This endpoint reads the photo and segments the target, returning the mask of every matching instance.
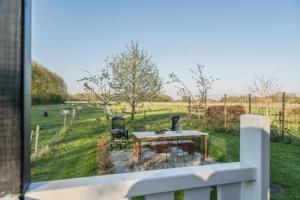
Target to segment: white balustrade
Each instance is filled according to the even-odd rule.
[[[241,161],[233,163],[216,164],[193,167],[188,167],[119,174],[53,181],[36,183],[32,183],[28,191],[25,195],[25,199],[29,200],[33,200],[37,199],[42,200],[64,200],[68,199],[77,200],[120,200],[131,199],[137,196],[145,196],[146,200],[174,200],[174,191],[180,190],[184,191],[184,200],[209,200],[212,186],[217,186],[217,192],[218,200],[269,200],[269,139],[269,121],[267,117],[252,115],[243,115],[241,118],[241,134],[240,153]]]

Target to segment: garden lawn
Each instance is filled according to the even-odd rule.
[[[63,118],[60,114],[61,109],[67,109],[71,110],[77,107],[76,105],[53,105],[33,106],[32,111],[32,127],[40,125],[39,156],[32,155],[32,181],[41,181],[89,176],[93,176],[98,174],[98,158],[97,141],[100,136],[108,137],[111,123],[107,123],[101,109],[93,105],[89,106],[83,103],[82,110],[78,111],[74,121],[68,115],[67,124],[68,129],[64,132],[62,129],[63,125]],[[300,199],[300,147],[295,145],[289,145],[277,143],[271,143],[271,182],[279,185],[286,189],[285,193],[280,196],[271,195],[272,200],[291,200]],[[221,162],[230,162],[239,160],[239,136],[230,133],[210,132],[209,143],[209,156]],[[150,106],[145,118],[143,113],[137,115],[134,127],[146,123],[146,129],[151,130],[156,130],[170,127],[170,114],[180,114],[183,119],[185,119],[184,109],[177,107],[179,106],[175,104],[168,107],[157,105]],[[183,120],[183,129],[197,129],[196,123],[190,123],[185,120]],[[129,115],[126,115],[127,127],[131,133],[133,126],[129,121]],[[183,193],[177,192],[175,196],[177,200],[182,199]],[[43,110],[48,110],[49,117],[43,117]],[[35,135],[33,135],[33,140],[32,144],[34,148]],[[213,199],[215,199],[215,192],[213,192]],[[99,117],[101,122],[96,122]]]

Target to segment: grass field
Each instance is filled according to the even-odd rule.
[[[77,106],[68,105],[41,105],[32,107],[32,127],[40,125],[39,147],[37,156],[32,155],[32,177],[33,181],[43,181],[47,180],[71,178],[97,175],[99,170],[97,156],[97,139],[102,136],[109,137],[110,123],[106,121],[105,117],[101,109],[94,106],[89,106],[82,104],[82,109],[78,111],[74,120],[72,121],[70,116],[68,116],[67,123],[67,130],[63,132],[63,118],[60,114],[61,109],[72,109]],[[271,143],[271,182],[283,187],[286,191],[280,196],[270,196],[275,200],[291,200],[300,199],[300,155],[300,146],[277,143]],[[176,104],[150,104],[143,107],[147,110],[146,117],[142,112],[136,116],[135,126],[146,123],[146,129],[152,130],[170,127],[170,115],[179,114],[183,120],[183,129],[197,129],[198,125],[196,121],[188,122],[185,118],[185,106]],[[211,131],[209,139],[209,156],[221,162],[239,161],[239,136],[237,135],[215,131]],[[133,126],[129,119],[129,115],[126,115],[127,126],[131,133]],[[49,117],[43,117],[43,110],[48,110]],[[176,193],[176,199],[181,199],[182,193]],[[35,135],[33,135],[32,148],[35,144]],[[97,123],[96,118],[101,118],[101,122]],[[119,110],[119,106],[115,108]]]

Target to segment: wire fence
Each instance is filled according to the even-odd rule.
[[[210,129],[226,131],[233,131],[237,133],[239,132],[239,119],[241,114],[255,114],[269,116],[271,121],[271,130],[273,139],[282,140],[298,140],[300,137],[300,94],[295,94],[282,93],[267,97],[260,97],[249,94],[243,95],[212,95],[208,96],[205,104],[205,108],[202,115],[199,117],[201,126]],[[197,113],[193,114],[197,116]]]

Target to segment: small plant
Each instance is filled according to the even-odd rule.
[[[98,158],[99,162],[99,166],[100,170],[99,171],[99,175],[103,175],[111,173],[112,171],[113,164],[110,158],[110,155],[109,144],[106,138],[100,138],[98,141],[98,146],[99,154]]]
[[[291,130],[287,128],[285,129],[285,133],[283,139],[282,136],[281,130],[282,131],[280,126],[276,125],[273,123],[270,128],[271,130],[271,140],[274,142],[279,142],[287,144],[291,144],[292,142],[292,130]]]

